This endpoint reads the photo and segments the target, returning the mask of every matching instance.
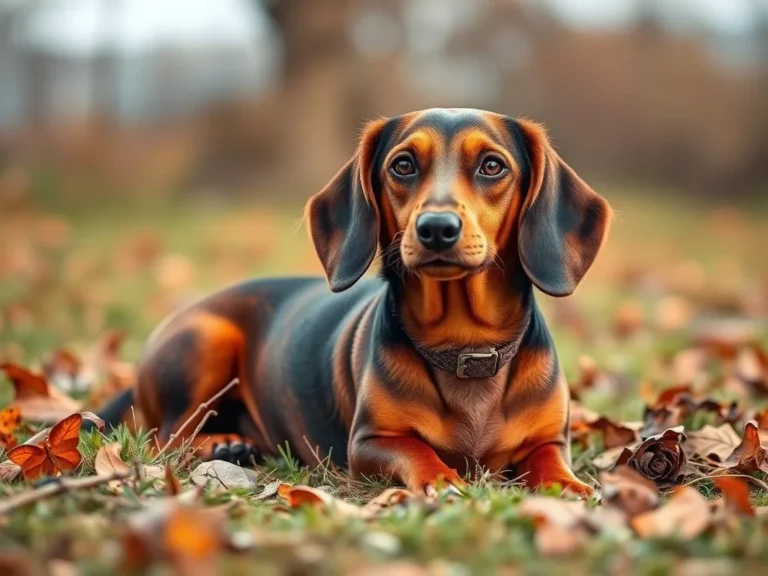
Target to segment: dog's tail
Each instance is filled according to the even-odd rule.
[[[133,387],[122,392],[115,397],[100,411],[96,414],[105,422],[105,430],[108,431],[118,426],[124,419],[128,411],[135,401],[135,395]],[[89,430],[95,427],[94,423],[84,419],[82,429]]]

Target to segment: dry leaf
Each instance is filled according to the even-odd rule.
[[[604,472],[600,474],[600,481],[604,501],[619,508],[632,517],[656,508],[661,500],[660,493],[654,482],[627,466],[621,465],[611,472]]]
[[[122,444],[116,442],[102,446],[97,452],[94,463],[95,470],[98,475],[127,474],[131,471],[131,467],[121,459]]]
[[[699,430],[689,433],[684,446],[686,452],[689,457],[699,457],[717,462],[724,462],[733,452],[740,442],[740,438],[730,424],[722,424],[721,426],[715,427],[711,425],[706,425]]]
[[[697,490],[689,486],[685,486],[676,489],[668,502],[658,509],[641,514],[631,519],[630,524],[638,536],[644,539],[655,538],[665,538],[675,536],[688,540],[695,538],[701,534],[709,527],[712,515],[709,504]]]
[[[585,523],[587,516],[587,510],[584,501],[568,501],[560,499],[538,496],[533,496],[524,500],[518,508],[518,513],[523,517],[533,519],[535,526],[535,541],[538,551],[545,555],[569,555],[580,551],[589,536],[589,531]]]
[[[334,497],[321,489],[298,485],[280,484],[277,491],[278,495],[287,503],[290,508],[298,508],[302,506],[311,506],[323,509],[331,509],[351,517],[363,517],[364,515],[362,508]]]
[[[363,508],[362,513],[363,517],[368,518],[376,517],[393,508],[406,505],[408,502],[412,501],[417,497],[414,493],[408,490],[400,488],[389,488],[367,503]]]
[[[0,464],[0,482],[11,482],[20,476],[22,472],[22,468],[17,464],[11,461],[6,461],[1,463]]]
[[[745,426],[744,436],[741,442],[723,463],[723,468],[732,469],[742,473],[750,473],[760,471],[768,473],[768,453],[764,447],[762,447],[759,434],[759,430],[755,421],[748,421]]]
[[[726,503],[727,508],[737,514],[750,517],[755,516],[755,511],[750,500],[750,493],[748,484],[742,479],[730,476],[721,476],[713,478],[716,486],[722,493]]]

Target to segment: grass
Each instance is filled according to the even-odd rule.
[[[259,275],[321,272],[304,230],[299,228],[301,208],[293,206],[193,202],[131,206],[104,205],[71,211],[62,203],[33,203],[29,208],[0,216],[0,241],[10,257],[0,257],[0,357],[39,367],[52,350],[63,345],[85,356],[100,336],[112,327],[127,331],[123,357],[136,362],[144,339],[162,318],[185,301],[235,281]],[[689,541],[674,539],[638,542],[624,532],[606,530],[590,538],[582,555],[565,560],[541,558],[536,549],[536,524],[519,513],[519,503],[530,496],[520,488],[483,478],[472,483],[464,497],[446,497],[435,504],[410,504],[372,521],[350,518],[337,511],[306,508],[290,511],[241,490],[208,489],[203,498],[210,504],[236,503],[237,511],[227,523],[228,534],[250,545],[246,556],[227,554],[221,558],[222,573],[337,573],[374,568],[390,561],[398,565],[383,569],[395,576],[420,567],[438,574],[527,573],[631,573],[644,574],[699,573],[704,567],[718,574],[737,568],[744,574],[758,574],[768,557],[763,519],[745,523],[730,534],[714,533]],[[578,357],[588,354],[605,371],[627,381],[585,393],[583,403],[593,410],[623,420],[640,420],[644,405],[637,388],[644,380],[656,387],[669,383],[661,375],[669,357],[691,343],[688,330],[657,330],[657,318],[665,292],[653,288],[661,281],[691,302],[699,316],[731,316],[740,314],[752,286],[768,286],[766,205],[742,210],[702,206],[678,197],[628,193],[608,195],[618,212],[611,238],[594,269],[569,303],[586,332],[553,300],[542,298],[563,367],[571,381],[579,380]],[[119,554],[121,527],[134,506],[146,498],[163,496],[156,481],[125,488],[118,505],[98,490],[46,500],[0,519],[0,555],[21,547],[38,559],[70,561],[86,574],[114,573]],[[277,481],[323,487],[343,499],[363,504],[387,487],[381,483],[354,482],[327,462],[311,467],[301,466],[287,450],[267,461],[257,470],[259,484]],[[179,452],[156,459],[150,435],[120,427],[105,436],[97,432],[83,433],[80,446],[84,459],[77,475],[91,475],[97,450],[107,443],[120,442],[123,461],[155,465],[180,462]],[[644,326],[629,338],[617,338],[614,328],[627,302],[640,311]],[[581,473],[593,474],[588,453],[574,453]],[[754,505],[768,507],[768,493],[753,493]],[[0,499],[25,487],[0,484]],[[9,387],[0,382],[0,407],[9,400]],[[175,471],[187,486],[192,465]],[[699,483],[700,491],[714,498],[711,484]],[[714,396],[727,397],[727,391],[713,390]],[[9,261],[18,263],[4,274]]]

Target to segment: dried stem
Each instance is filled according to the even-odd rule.
[[[168,440],[156,456],[157,459],[165,453],[175,440],[199,415],[202,411],[208,411],[212,403],[216,401],[235,386],[239,384],[239,378],[235,378],[209,399],[199,405],[197,409],[175,432],[170,435]],[[203,422],[207,419],[208,415],[203,418]]]
[[[63,493],[67,493],[79,490],[91,488],[117,480],[124,480],[129,478],[134,475],[131,473],[114,473],[114,474],[94,476],[74,479],[66,478],[62,478],[51,482],[33,490],[23,492],[0,503],[0,515],[5,515],[12,511],[32,503],[56,496]]]

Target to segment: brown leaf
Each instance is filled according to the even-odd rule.
[[[742,473],[750,473],[758,471],[768,473],[768,452],[761,444],[758,427],[755,421],[746,422],[744,435],[741,442],[723,463],[724,468],[732,469]]]
[[[740,443],[740,438],[730,424],[723,424],[717,427],[710,425],[706,425],[699,430],[689,433],[684,446],[686,452],[689,457],[698,457],[723,463]]]
[[[95,472],[99,475],[126,474],[131,472],[130,466],[123,461],[120,456],[122,448],[120,443],[115,442],[102,446],[97,452],[94,463]],[[115,484],[119,487],[119,481]]]
[[[660,487],[666,487],[680,483],[687,473],[687,463],[686,456],[681,446],[686,437],[681,427],[671,428],[660,434],[649,438],[633,449],[625,449],[617,461],[617,465],[627,464],[647,478],[651,479]]]
[[[278,496],[285,500],[290,508],[298,508],[304,506],[308,506],[317,507],[323,509],[333,509],[344,515],[355,517],[363,517],[363,511],[360,507],[335,498],[326,492],[320,489],[300,485],[294,486],[287,484],[281,484],[277,489]]]
[[[370,501],[363,507],[362,516],[366,518],[374,518],[395,507],[402,506],[415,499],[416,495],[408,490],[400,488],[389,488]]]
[[[589,536],[589,532],[585,523],[587,516],[587,510],[584,501],[568,501],[560,499],[540,496],[533,496],[524,500],[518,508],[518,513],[523,517],[532,519],[535,525],[535,541],[538,551],[545,555],[570,555],[580,551]]]
[[[755,511],[750,500],[750,493],[748,484],[742,479],[730,476],[714,477],[714,482],[717,488],[721,491],[726,502],[726,506],[736,514],[750,517],[755,516]]]
[[[676,489],[668,502],[658,509],[641,514],[631,519],[630,524],[638,536],[643,539],[654,538],[664,538],[675,536],[690,540],[700,535],[709,527],[712,515],[709,504],[697,490],[689,486],[685,486]]]
[[[606,449],[610,449],[631,444],[638,440],[638,436],[637,431],[624,425],[615,423],[607,418],[601,417],[591,424],[592,428],[603,433],[604,445]]]
[[[648,511],[658,507],[661,500],[660,492],[654,483],[636,471],[623,464],[611,472],[601,472],[600,481],[603,497],[606,503],[616,506],[625,512],[631,517]]]
[[[0,464],[0,482],[11,482],[18,478],[22,471],[22,467],[10,461],[6,461],[1,463]]]

